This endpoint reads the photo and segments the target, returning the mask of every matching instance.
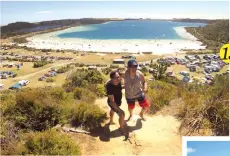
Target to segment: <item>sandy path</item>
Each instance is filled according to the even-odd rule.
[[[141,109],[137,104],[133,114],[136,114],[131,121],[127,122],[129,133],[130,138],[125,142],[123,137],[118,130],[119,125],[117,115],[115,115],[115,119],[116,125],[112,125],[109,127],[110,131],[110,138],[104,134],[108,134],[108,128],[106,131],[106,128],[97,134],[90,135],[82,134],[70,133],[71,137],[76,139],[78,143],[80,143],[83,155],[142,155],[181,156],[181,143],[182,139],[178,132],[180,122],[170,115],[164,113],[168,111],[163,110],[152,116],[147,116],[147,121],[142,121],[138,115]],[[106,103],[107,98],[97,99],[95,103],[108,112],[109,108]],[[128,117],[128,112],[126,102],[123,97],[121,108],[125,111],[126,115],[125,119],[129,118]]]

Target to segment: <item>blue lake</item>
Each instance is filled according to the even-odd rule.
[[[123,21],[114,21],[102,24],[97,24],[84,26],[76,27],[73,32],[69,32],[58,34],[57,36],[61,38],[72,38],[93,39],[99,40],[118,39],[183,39],[183,37],[182,37],[176,33],[176,31],[172,28],[177,27],[197,27],[201,26],[202,27],[208,24],[203,23],[194,23],[180,22],[176,22],[157,20],[127,20]]]

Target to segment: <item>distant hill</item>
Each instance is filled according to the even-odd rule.
[[[97,19],[89,18],[86,18],[82,19],[68,19],[60,20],[44,21],[36,23],[23,22],[19,22],[11,23],[5,26],[1,26],[1,32],[2,38],[10,37],[15,35],[19,35],[27,33],[32,32],[38,31],[45,30],[53,28],[58,28],[66,26],[74,26],[90,24],[98,24],[103,23],[109,21],[109,19]]]
[[[212,23],[216,21],[216,20],[201,19],[192,19],[188,18],[180,19],[175,18],[171,21],[180,22],[189,22],[202,23]]]
[[[11,23],[6,26],[2,26],[1,29],[1,33],[5,33],[10,32],[17,30],[19,30],[25,28],[32,28],[37,26],[37,24],[25,22],[14,22],[16,23]]]
[[[187,27],[186,30],[197,38],[204,43],[207,47],[212,49],[219,48],[224,44],[228,43],[229,41],[229,20],[216,20],[206,26],[202,27]]]

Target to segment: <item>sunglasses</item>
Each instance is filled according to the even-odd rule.
[[[133,66],[129,66],[129,68],[137,68],[139,66],[137,65],[131,65]]]
[[[121,77],[119,76],[117,77],[113,77],[113,79],[119,79]]]

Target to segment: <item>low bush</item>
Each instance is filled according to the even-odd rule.
[[[70,116],[72,125],[75,126],[82,126],[84,129],[92,131],[101,126],[102,123],[106,121],[107,117],[106,112],[105,112],[98,106],[93,104],[81,103],[79,104],[77,104],[77,105],[73,111],[72,111]]]
[[[112,69],[116,69],[119,68],[119,65],[110,65],[111,70]]]
[[[97,84],[96,89],[96,93],[97,97],[104,97],[106,94],[105,88],[104,84]]]
[[[169,104],[170,101],[177,97],[177,89],[174,85],[170,84],[160,81],[157,80],[149,83],[148,84],[149,88],[147,94],[147,96],[149,100],[151,105],[150,106],[150,112],[153,113],[156,111],[160,110],[163,107]]]
[[[101,71],[106,75],[107,75],[113,70],[110,68],[102,68]]]
[[[41,67],[49,63],[45,61],[40,61],[38,62],[34,62],[34,66],[32,67],[36,68]]]
[[[181,110],[179,114],[182,120],[181,131],[186,135],[191,135],[203,129],[208,129],[212,130],[212,135],[216,135],[221,136],[229,135],[229,89],[228,84],[229,86],[229,80],[228,76],[216,76],[213,86],[200,86],[196,84],[191,84],[184,87],[181,92],[183,92],[182,95],[184,103],[185,103]]]
[[[83,88],[75,88],[73,92],[74,94],[74,98],[88,103],[94,103],[94,102],[96,99],[96,94],[87,89]]]
[[[63,66],[65,67],[61,67],[61,68],[57,70],[57,73],[64,73],[70,70],[71,69],[70,66]]]
[[[52,78],[50,77],[46,79],[46,82],[51,83],[49,82],[53,82],[56,81]]]
[[[70,93],[66,93],[63,89],[59,88],[33,89],[28,88],[23,89],[16,93],[15,103],[13,103],[4,108],[3,116],[7,118],[5,120],[14,121],[15,125],[23,129],[27,129],[31,130],[40,131],[47,129],[56,125],[59,123],[62,123],[66,121],[66,115],[71,109],[72,105],[74,102],[73,95]],[[3,103],[7,103],[11,101],[11,99],[6,99],[2,99]]]
[[[90,85],[93,84],[102,84],[104,82],[104,78],[102,74],[99,71],[95,70],[87,70],[81,69],[83,70],[78,70],[70,75],[68,78],[67,83],[65,83],[65,87],[68,91],[72,91],[75,87],[80,87],[85,88]]]
[[[21,141],[13,144],[14,146],[11,145],[7,148],[2,151],[2,154],[11,155],[26,155],[30,154],[37,155],[77,155],[81,154],[80,149],[80,147],[72,140],[67,136],[66,135],[61,133],[54,130],[46,130],[48,131],[34,133],[32,132],[27,134],[23,136]]]
[[[147,67],[142,67],[140,71],[146,76],[148,72],[148,71]]]

